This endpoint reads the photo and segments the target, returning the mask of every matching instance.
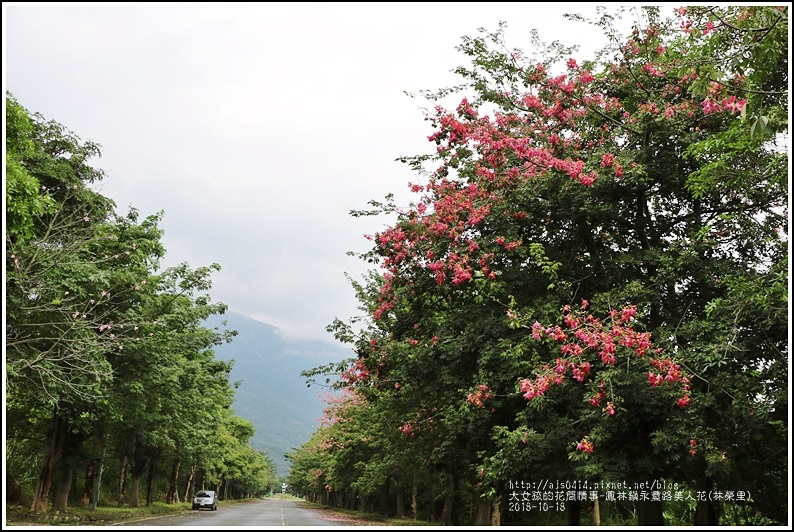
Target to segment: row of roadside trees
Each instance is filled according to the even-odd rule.
[[[106,176],[90,162],[101,155],[98,144],[84,141],[58,123],[28,111],[10,94],[6,94],[5,359],[6,503],[28,504],[32,512],[67,511],[70,504],[136,506],[162,500],[171,503],[189,500],[197,489],[216,489],[223,499],[266,494],[277,481],[272,459],[248,445],[255,431],[252,423],[233,414],[234,384],[229,380],[232,363],[214,358],[213,347],[232,340],[236,331],[206,328],[203,324],[210,315],[225,313],[226,305],[210,300],[211,274],[219,269],[218,264],[192,269],[187,263],[161,270],[160,261],[165,255],[159,225],[163,212],[142,219],[134,208],[120,216],[113,201],[96,192],[91,186]]]
[[[337,338],[354,346],[357,357],[307,372],[306,377],[334,376],[337,392],[328,403],[328,421],[292,457],[291,488],[323,503],[458,525],[475,524],[789,524],[789,333],[788,6],[695,6],[662,12],[657,6],[632,9],[633,31],[624,37],[612,25],[624,12],[601,10],[596,23],[610,42],[593,60],[578,62],[564,45],[535,42],[535,58],[506,46],[504,28],[465,38],[459,48],[471,61],[456,70],[463,80],[457,88],[424,94],[432,103],[426,112],[436,153],[403,159],[416,173],[416,202],[400,207],[389,197],[354,215],[389,215],[394,223],[372,236],[372,249],[361,257],[375,267],[365,279],[353,282],[364,318],[330,325]]]

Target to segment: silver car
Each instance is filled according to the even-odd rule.
[[[197,492],[193,500],[192,507],[193,510],[197,510],[201,508],[207,508],[214,511],[217,510],[217,496],[215,491],[206,490],[202,490]]]

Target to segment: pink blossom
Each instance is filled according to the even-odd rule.
[[[584,186],[589,186],[593,185],[598,176],[598,174],[594,172],[591,172],[587,174],[580,174],[578,177],[579,182]]]
[[[690,399],[688,394],[686,394],[677,401],[677,405],[681,408],[686,408],[690,403]]]
[[[568,366],[568,362],[564,359],[560,358],[557,358],[556,361],[555,371],[559,373],[564,373],[566,370]]]
[[[689,455],[694,456],[697,454],[698,450],[698,444],[697,440],[693,439],[691,439],[689,443],[690,443]]]
[[[663,378],[661,375],[653,373],[654,372],[649,371],[647,375],[648,375],[648,381],[651,385],[652,386],[656,386],[662,383],[663,382]]]
[[[532,335],[533,339],[537,340],[541,339],[544,333],[544,328],[539,322],[535,322],[532,326]]]
[[[701,104],[703,111],[706,115],[715,113],[720,111],[721,109],[720,105],[712,99],[707,98],[702,101]]]
[[[594,446],[586,437],[585,439],[578,443],[576,449],[587,453],[592,453],[594,450]]]
[[[736,95],[733,95],[728,98],[722,100],[722,104],[728,111],[733,112],[741,112],[745,106],[748,101],[744,99],[736,101]]]
[[[453,284],[458,285],[464,283],[472,278],[471,270],[466,269],[459,265],[455,265],[455,274],[452,281]]]

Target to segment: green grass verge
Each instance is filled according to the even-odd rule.
[[[101,526],[121,522],[178,513],[191,510],[191,503],[168,504],[161,502],[156,502],[149,506],[135,507],[99,506],[94,510],[90,508],[76,507],[70,507],[66,513],[58,513],[51,510],[41,513],[31,513],[27,507],[6,505],[6,525],[15,526],[56,525],[80,525]]]
[[[191,511],[191,502],[168,504],[161,502],[156,502],[149,506],[134,507],[98,506],[95,511],[90,508],[70,507],[66,513],[56,513],[51,510],[38,514],[30,512],[28,507],[16,505],[6,505],[6,526],[109,526],[117,523]],[[433,522],[415,521],[409,518],[387,518],[377,514],[329,507],[299,499],[290,495],[274,494],[273,498],[296,500],[301,502],[302,507],[334,515],[340,521],[346,521],[356,524],[366,524],[376,526],[432,526]],[[251,499],[220,501],[223,506],[251,501]]]

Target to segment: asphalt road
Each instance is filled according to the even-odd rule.
[[[288,500],[272,498],[246,502],[225,504],[219,500],[218,511],[204,510],[191,510],[180,514],[119,523],[114,526],[191,527],[214,529],[221,527],[314,527],[319,526],[336,527],[351,524],[331,518],[330,513],[301,508],[299,500]]]

